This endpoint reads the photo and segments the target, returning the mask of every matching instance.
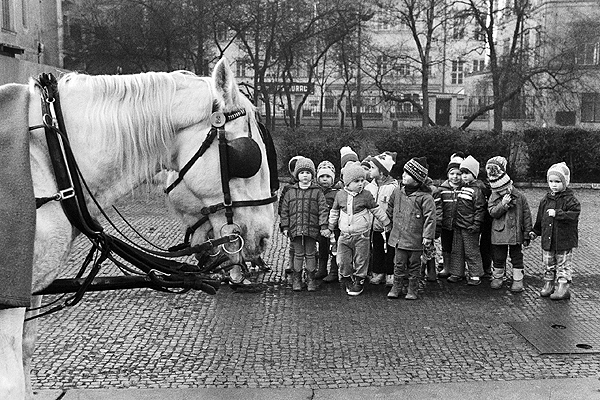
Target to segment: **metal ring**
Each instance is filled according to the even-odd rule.
[[[245,243],[243,237],[239,234],[237,233],[233,234],[237,236],[238,237],[234,239],[229,241],[229,243],[233,243],[239,239],[240,243],[240,245],[238,249],[234,251],[229,251],[225,246],[225,244],[221,244],[220,246],[222,250],[226,253],[231,255],[239,253],[243,248]]]
[[[50,127],[53,126],[53,119],[51,115],[47,113],[44,113],[42,117],[43,123],[46,127]],[[49,121],[47,120],[48,118],[49,120]]]

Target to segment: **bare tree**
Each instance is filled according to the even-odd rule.
[[[504,108],[508,102],[522,95],[526,88],[539,89],[563,86],[577,78],[577,70],[573,59],[571,46],[554,38],[540,25],[536,25],[533,16],[536,8],[531,0],[514,0],[503,2],[492,0],[458,0],[457,5],[461,6],[464,13],[472,18],[485,38],[485,44],[489,57],[489,76],[482,78],[490,83],[492,95],[489,101],[466,119],[461,128],[465,129],[479,116],[491,110],[494,110],[494,130],[502,132]],[[553,51],[546,51],[551,47]],[[484,83],[481,87],[486,88]]]

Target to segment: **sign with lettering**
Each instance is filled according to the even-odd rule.
[[[289,92],[295,94],[303,94],[307,93],[312,94],[314,91],[314,83],[298,82],[293,83],[273,82],[265,82],[265,87],[268,93],[273,93],[284,92],[284,86],[287,86]]]

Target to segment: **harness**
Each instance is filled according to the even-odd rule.
[[[229,258],[214,249],[220,246],[228,255],[240,252],[244,245],[239,225],[235,224],[233,208],[265,205],[277,201],[277,195],[258,200],[232,201],[229,180],[234,177],[247,178],[253,176],[260,170],[262,155],[259,146],[251,137],[251,127],[248,121],[249,136],[228,140],[225,134],[225,123],[246,115],[245,108],[226,113],[214,112],[211,117],[212,128],[196,153],[179,172],[177,179],[164,190],[167,195],[181,182],[188,171],[218,137],[222,188],[224,196],[224,202],[205,207],[201,210],[202,218],[192,226],[187,228],[183,243],[169,248],[167,252],[152,250],[128,243],[105,232],[103,228],[90,214],[87,208],[82,185],[86,187],[92,199],[104,216],[108,218],[90,191],[81,175],[71,149],[63,120],[57,81],[53,74],[41,74],[37,80],[41,89],[42,125],[29,127],[30,131],[43,127],[58,190],[57,194],[49,197],[36,198],[37,209],[50,201],[60,201],[63,210],[70,223],[90,240],[92,247],[76,277],[71,279],[57,279],[47,288],[34,293],[35,295],[65,293],[76,293],[63,303],[35,317],[43,316],[79,302],[86,291],[110,290],[145,287],[161,291],[173,292],[174,288],[181,289],[180,294],[194,288],[214,295],[221,282],[214,274],[225,269],[220,265]],[[195,230],[207,221],[209,215],[224,209],[228,225],[232,232],[191,247],[190,239]],[[96,277],[102,264],[107,258],[129,276],[107,277]],[[171,259],[191,255],[199,255],[199,265],[193,265]],[[269,135],[265,135],[259,122],[262,137],[266,145],[271,139]],[[84,279],[83,274],[94,258],[93,268]],[[273,164],[274,152],[267,151],[269,165]],[[237,243],[234,250],[227,249],[224,244]],[[131,264],[134,269],[118,260],[115,255]],[[273,180],[271,175],[271,190],[273,194]],[[277,173],[275,168],[271,174]]]

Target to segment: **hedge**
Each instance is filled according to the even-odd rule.
[[[556,162],[565,161],[571,169],[573,182],[600,182],[600,133],[596,131],[587,131],[580,129],[542,128],[529,129],[521,132],[467,131],[444,127],[422,128],[408,128],[398,131],[366,129],[361,131],[336,129],[332,128],[320,131],[306,127],[301,127],[294,130],[280,128],[273,134],[278,150],[280,176],[288,176],[287,163],[292,156],[300,154],[309,157],[317,164],[323,160],[332,161],[339,172],[339,149],[344,146],[351,146],[362,159],[368,155],[375,155],[387,150],[397,152],[397,163],[391,174],[396,177],[401,175],[402,167],[410,158],[423,156],[427,157],[431,177],[435,179],[445,179],[447,166],[452,152],[461,151],[467,155],[473,155],[480,163],[480,176],[484,176],[485,162],[493,156],[501,155],[507,158],[509,162],[507,172],[514,180],[543,182],[548,167]]]

